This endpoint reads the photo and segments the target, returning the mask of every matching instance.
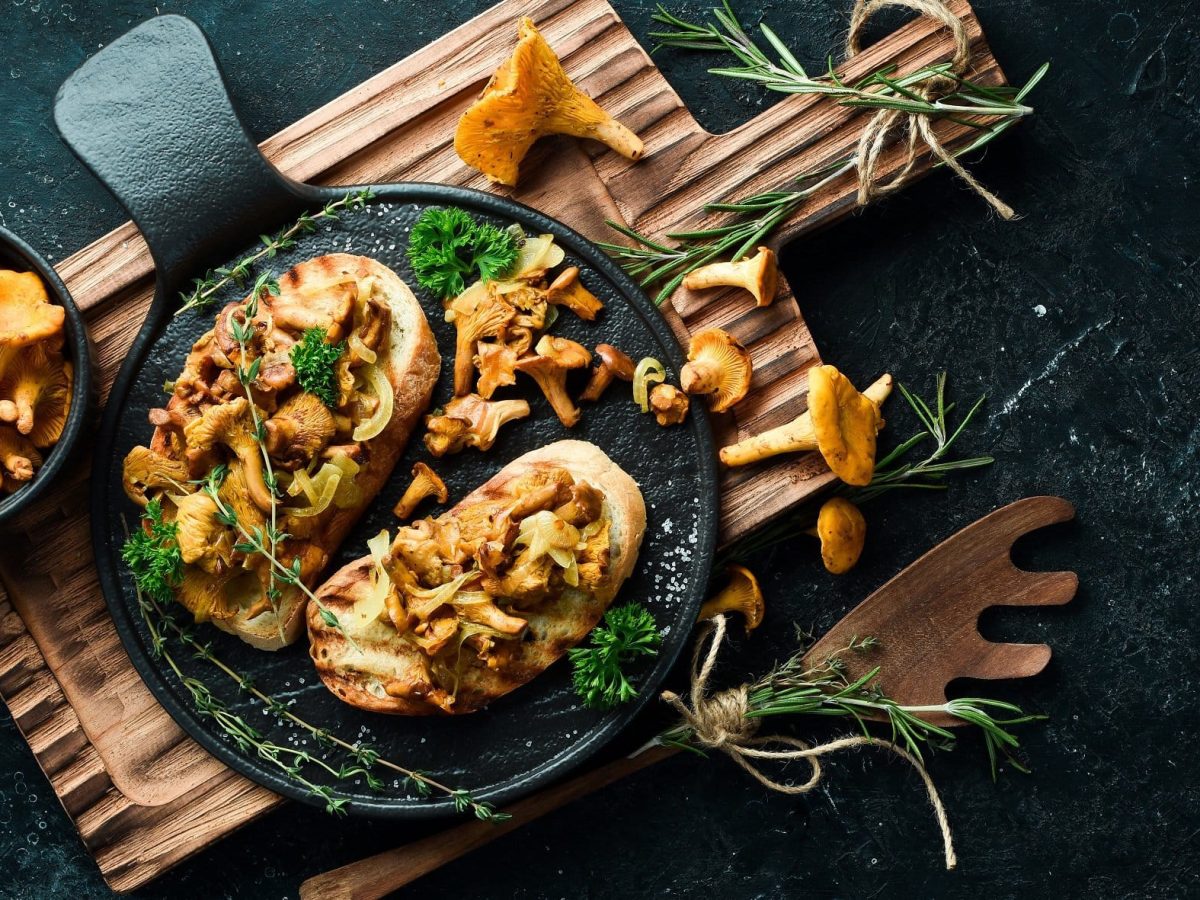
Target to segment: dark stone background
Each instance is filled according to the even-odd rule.
[[[938,369],[950,369],[956,399],[989,392],[986,424],[964,437],[964,449],[994,452],[997,465],[941,494],[892,497],[869,509],[870,545],[857,571],[836,581],[822,572],[811,544],[798,543],[754,560],[769,593],[768,625],[725,668],[731,678],[761,671],[788,649],[790,620],[822,628],[934,543],[1002,503],[1042,491],[1063,494],[1078,505],[1078,522],[1025,542],[1017,556],[1031,568],[1075,568],[1083,587],[1069,608],[1006,610],[986,617],[989,637],[1051,642],[1056,656],[1037,679],[987,688],[1051,718],[1022,732],[1029,777],[1007,769],[993,785],[975,736],[930,763],[956,828],[961,867],[942,872],[934,827],[912,771],[872,753],[832,762],[821,790],[802,800],[769,795],[724,760],[677,759],[538,822],[414,886],[409,897],[464,892],[487,897],[760,896],[1180,896],[1195,891],[1200,792],[1188,742],[1196,730],[1196,626],[1198,391],[1197,148],[1200,21],[1191,2],[987,0],[976,5],[997,56],[1015,81],[1051,59],[1052,73],[1032,97],[1038,115],[991,147],[974,171],[1024,216],[1005,224],[945,172],[788,251],[784,266],[824,355],[862,383],[885,368],[913,387],[928,387]],[[49,107],[58,83],[91,53],[158,9],[192,15],[212,37],[252,132],[263,138],[483,9],[487,1],[453,3],[201,0],[182,2],[3,0],[0,48],[0,221],[57,261],[126,218],[55,137]],[[236,834],[142,892],[143,897],[291,897],[304,877],[428,832],[428,828],[331,819],[293,804]],[[107,890],[6,713],[0,728],[0,896],[97,897]],[[776,98],[704,75],[705,61],[662,51],[659,64],[707,128],[727,130]],[[774,0],[760,9],[804,60],[819,60],[838,43],[850,4]],[[616,2],[635,33],[645,41],[652,5]],[[892,400],[892,435],[908,434],[915,424]],[[759,2],[736,4],[751,19]]]

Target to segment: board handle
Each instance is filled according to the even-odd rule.
[[[148,20],[109,45],[77,69],[60,88],[54,104],[54,120],[65,143],[112,192],[143,233],[155,262],[162,296],[170,296],[203,268],[256,238],[265,222],[285,221],[316,200],[314,189],[286,178],[263,158],[235,111],[213,50],[201,28],[183,16],[165,15]]]

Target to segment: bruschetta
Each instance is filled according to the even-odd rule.
[[[272,650],[294,642],[304,630],[305,594],[280,576],[269,555],[311,589],[349,529],[383,486],[429,400],[441,366],[436,343],[418,299],[395,272],[373,259],[341,253],[316,257],[294,267],[278,280],[278,289],[226,305],[191,349],[164,408],[149,410],[154,432],[148,446],[135,446],[124,461],[124,488],[140,506],[156,500],[164,519],[173,523],[184,566],[174,593],[198,621],[208,621],[257,647]]]
[[[602,617],[635,565],[646,525],[645,501],[635,481],[596,446],[566,439],[518,457],[446,513],[402,526],[392,541],[383,534],[371,542],[371,554],[341,569],[316,592],[325,607],[337,616],[341,629],[331,628],[315,602],[308,609],[310,653],[322,681],[340,699],[364,710],[402,715],[461,714],[473,712],[534,678],[586,637]]]

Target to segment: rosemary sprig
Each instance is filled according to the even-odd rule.
[[[773,30],[761,23],[760,32],[779,57],[775,62],[752,40],[725,0],[723,8],[713,9],[714,23],[695,24],[675,16],[660,5],[653,18],[673,30],[652,33],[663,45],[691,51],[715,51],[733,54],[739,65],[708,70],[716,75],[754,81],[772,90],[793,94],[831,95],[842,106],[890,110],[947,119],[978,130],[975,140],[952,153],[955,158],[981,148],[1034,110],[1022,101],[1049,70],[1046,63],[1020,88],[981,85],[955,74],[948,62],[929,66],[899,77],[894,66],[886,67],[853,84],[842,81],[828,60],[826,73],[811,77]],[[610,220],[608,224],[636,245],[600,243],[643,288],[660,287],[654,301],[660,305],[675,291],[688,273],[719,258],[740,259],[760,244],[812,196],[858,167],[857,152],[799,177],[793,189],[768,191],[738,201],[706,203],[705,212],[731,214],[713,227],[667,233],[673,247]],[[951,79],[955,85],[953,92],[931,99],[916,91],[936,79]]]
[[[877,461],[871,483],[861,487],[842,485],[834,492],[860,506],[890,491],[906,489],[925,490],[945,490],[945,475],[953,472],[978,468],[993,464],[994,458],[988,455],[953,458],[947,456],[963,432],[972,422],[986,399],[986,395],[980,396],[961,420],[954,424],[949,421],[956,404],[945,402],[947,374],[943,372],[936,376],[936,393],[932,405],[912,393],[902,384],[898,384],[899,391],[920,421],[923,428]],[[816,509],[811,505],[805,505],[792,514],[737,542],[722,556],[725,561],[741,559],[780,543],[799,539],[816,521]],[[906,457],[930,441],[934,443],[925,456],[914,461],[906,461]]]
[[[963,698],[932,705],[909,706],[898,704],[885,695],[879,682],[880,669],[876,667],[851,681],[843,657],[847,653],[866,653],[880,646],[875,638],[852,639],[849,645],[815,666],[804,663],[805,645],[751,686],[748,692],[746,717],[758,719],[783,715],[808,715],[852,718],[868,736],[867,717],[885,719],[891,728],[891,738],[921,761],[923,748],[952,749],[957,738],[953,732],[924,720],[921,715],[944,713],[981,729],[994,779],[997,774],[998,758],[1002,753],[1017,770],[1028,771],[1012,754],[1020,744],[1010,727],[1046,718],[1025,713],[1015,704],[987,698]],[[659,743],[697,750],[690,742],[692,731],[686,724],[680,724],[659,735]]]
[[[510,814],[497,811],[491,803],[476,801],[467,791],[450,787],[422,772],[402,766],[383,757],[373,748],[360,742],[350,743],[326,729],[312,724],[292,711],[289,703],[282,702],[254,685],[252,681],[216,656],[210,645],[201,643],[187,627],[181,625],[156,599],[139,588],[137,592],[140,614],[151,636],[153,654],[165,662],[180,680],[200,715],[212,720],[241,752],[251,752],[272,765],[311,794],[325,801],[327,813],[344,816],[348,799],[336,796],[330,787],[315,782],[304,774],[304,765],[316,766],[338,781],[361,777],[372,791],[382,791],[385,783],[371,771],[376,766],[388,769],[402,777],[405,788],[423,797],[430,797],[435,790],[453,799],[458,812],[470,811],[477,819],[499,823],[510,818]],[[201,680],[185,674],[166,644],[168,636],[173,637],[196,658],[206,661],[235,683],[240,690],[258,699],[273,716],[298,726],[313,736],[319,746],[337,748],[346,753],[353,762],[333,765],[317,753],[276,743],[270,740],[233,711]]]
[[[222,288],[231,283],[241,286],[247,282],[254,267],[260,260],[273,258],[279,253],[295,246],[297,237],[315,231],[320,221],[337,221],[341,212],[362,209],[374,195],[368,188],[349,192],[340,199],[327,203],[324,208],[315,213],[302,215],[291,225],[272,235],[260,235],[261,248],[227,267],[220,267],[208,270],[202,278],[195,279],[191,291],[180,295],[183,303],[174,315],[179,315],[188,310],[205,308],[215,302],[215,296]]]

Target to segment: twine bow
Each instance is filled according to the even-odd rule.
[[[1016,217],[1015,211],[972,176],[943,145],[936,134],[929,114],[886,109],[881,109],[871,118],[860,136],[856,157],[858,177],[858,205],[864,205],[874,198],[896,191],[904,186],[916,163],[921,142],[944,164],[990,205],[1006,221]],[[891,7],[907,8],[940,23],[950,31],[956,48],[949,64],[954,75],[964,74],[970,61],[970,41],[964,24],[950,9],[944,0],[856,0],[852,12],[845,50],[846,59],[851,59],[859,53],[861,33],[868,20],[880,10]],[[882,151],[900,133],[904,134],[905,157],[900,169],[885,179],[880,171]],[[926,100],[933,101],[953,88],[956,82],[948,77],[936,77],[908,90]]]
[[[689,707],[680,696],[670,691],[663,691],[661,698],[675,709],[693,733],[692,740],[702,747],[722,752],[769,790],[789,795],[805,794],[817,787],[823,776],[820,758],[839,751],[872,746],[882,748],[907,761],[921,777],[942,836],[946,869],[954,869],[957,864],[949,822],[944,806],[929,774],[919,759],[893,741],[862,735],[851,735],[814,746],[789,735],[758,736],[759,719],[748,718],[748,689],[746,685],[708,694],[707,685],[726,634],[726,616],[721,614],[701,628],[693,654]],[[782,782],[769,777],[759,766],[759,761],[801,761],[809,763],[811,776],[802,783]]]

